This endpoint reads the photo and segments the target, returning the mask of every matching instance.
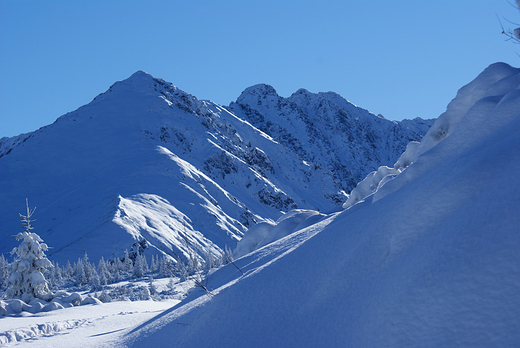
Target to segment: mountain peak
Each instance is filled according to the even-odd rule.
[[[252,86],[245,89],[237,99],[237,104],[259,104],[257,105],[263,104],[261,100],[272,99],[276,99],[281,98],[273,87],[269,85],[265,84],[257,84]]]
[[[153,78],[153,76],[146,72],[142,70],[138,70],[129,77],[130,78],[134,78],[143,76],[145,77],[149,77]]]
[[[299,89],[290,96],[293,97],[291,96],[301,95],[305,95],[314,94],[312,93],[306,89],[305,88],[301,88]]]
[[[261,83],[263,84],[257,84],[250,87],[246,88],[242,94],[246,93],[249,94],[273,95],[279,96],[278,95],[275,89],[271,85],[265,84]]]
[[[134,84],[138,83],[139,84],[144,83],[148,83],[152,82],[157,79],[155,78],[151,75],[141,70],[138,70],[129,77],[121,82],[125,83]]]

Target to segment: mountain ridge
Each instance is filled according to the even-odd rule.
[[[218,255],[226,246],[233,248],[250,226],[262,221],[273,222],[282,214],[295,208],[329,211],[338,209],[346,199],[348,187],[355,185],[357,179],[350,177],[349,186],[340,182],[350,172],[341,157],[363,158],[363,154],[348,155],[348,151],[366,150],[365,156],[373,156],[384,142],[357,144],[358,148],[343,149],[331,147],[321,140],[344,136],[337,128],[320,128],[315,131],[317,141],[310,151],[297,143],[310,143],[308,134],[303,132],[314,117],[307,112],[290,113],[274,104],[264,103],[269,109],[283,111],[277,115],[299,126],[290,130],[272,122],[270,127],[256,127],[253,120],[234,112],[233,106],[224,107],[209,101],[200,100],[163,80],[139,70],[125,80],[114,83],[107,91],[96,96],[92,102],[60,117],[52,124],[18,137],[0,139],[0,230],[6,243],[0,248],[0,252],[8,252],[16,242],[8,237],[17,230],[17,214],[25,197],[38,208],[36,228],[47,243],[54,247],[49,255],[62,262],[80,257],[87,251],[91,259],[117,257],[141,238],[149,242],[148,253],[167,253],[188,257],[187,239],[201,260],[205,254]],[[418,138],[416,130],[395,128],[402,136],[392,147],[404,147],[409,140]],[[275,99],[271,101],[289,107],[296,105],[278,96],[272,87],[263,84],[263,91]],[[326,108],[314,107],[324,114],[341,109],[329,103]],[[359,165],[354,169],[359,175],[374,169],[369,166],[362,170]],[[371,134],[370,121],[360,133]],[[384,156],[395,156],[383,148]],[[365,159],[365,166],[377,159]],[[373,116],[382,122],[395,123]]]

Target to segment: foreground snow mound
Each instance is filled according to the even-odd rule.
[[[520,187],[518,180],[520,165],[520,97],[518,70],[499,64],[489,68],[458,95],[469,103],[452,109],[452,120],[460,120],[446,131],[449,135],[428,150],[421,152],[401,174],[381,187],[373,198],[267,245],[234,262],[246,273],[242,274],[229,265],[214,273],[209,280],[215,296],[203,295],[148,322],[129,335],[124,345],[134,347],[163,345],[170,343],[185,347],[217,346],[238,347],[245,345],[255,347],[278,346],[417,347],[462,347],[518,346],[520,342],[520,245],[519,225]]]
[[[435,122],[420,142],[411,142],[395,164],[393,170],[381,168],[376,172],[372,172],[352,191],[351,195],[342,207],[346,209],[377,192],[374,197],[374,201],[380,199],[437,166],[440,161],[444,161],[447,157],[456,155],[470,148],[476,143],[505,125],[517,116],[515,110],[516,104],[511,99],[516,98],[517,89],[520,84],[520,69],[513,68],[505,63],[495,63],[488,67],[473,81],[459,90],[456,97],[449,104],[446,111]],[[396,177],[403,172],[399,179],[389,183],[385,189],[381,189],[385,183]],[[405,171],[412,162],[420,162]]]
[[[309,210],[295,209],[285,214],[277,220],[275,224],[267,222],[262,222],[251,227],[239,243],[233,253],[235,258],[241,257],[251,252],[301,229],[313,224],[325,217],[325,215],[313,210]]]
[[[0,300],[0,316],[18,315],[23,312],[27,312],[33,314],[52,311],[54,310],[66,308],[78,305],[97,304],[101,304],[101,302],[95,298],[91,297],[84,297],[77,293],[70,293],[63,291],[61,291],[53,295],[53,299],[51,301],[47,301],[35,298],[27,303],[19,299]]]

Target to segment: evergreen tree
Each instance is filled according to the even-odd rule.
[[[85,274],[86,284],[90,283],[94,277],[96,272],[95,268],[92,266],[88,260],[89,260],[86,252],[85,251],[84,257],[82,261]]]
[[[123,272],[125,275],[126,276],[131,276],[133,273],[133,262],[129,255],[128,250],[125,250],[123,262]]]
[[[152,275],[150,275],[148,281],[148,286],[149,292],[151,295],[155,295],[157,292],[157,288],[154,283],[154,279]]]
[[[10,275],[7,281],[8,288],[7,292],[7,296],[11,298],[19,298],[25,302],[29,302],[34,298],[49,300],[53,297],[49,289],[47,282],[43,274],[44,270],[52,266],[52,264],[47,258],[44,252],[48,250],[48,247],[36,233],[30,232],[34,229],[31,218],[35,210],[30,210],[26,199],[26,215],[19,214],[21,219],[24,232],[17,233],[16,240],[21,241],[20,245],[12,250],[11,255],[16,255],[14,261],[9,266]]]
[[[85,273],[83,262],[81,259],[77,259],[79,260],[74,264],[72,277],[71,277],[73,282],[77,285],[82,285],[87,284],[87,279]]]
[[[93,290],[97,291],[102,289],[103,287],[101,283],[101,280],[97,272],[95,272],[92,277],[92,278],[89,283],[91,287],[91,290]]]
[[[134,277],[139,278],[143,277],[148,271],[148,265],[145,256],[141,254],[137,254],[135,259],[135,263],[133,269],[133,273]]]
[[[167,289],[169,295],[174,295],[175,293],[176,284],[173,279],[173,278],[170,277],[167,286],[168,291]]]
[[[64,278],[65,278],[70,281],[73,274],[73,267],[71,265],[69,260],[68,259],[63,273]]]
[[[52,280],[52,288],[57,290],[58,284],[61,284],[63,280],[63,273],[61,267],[56,263],[50,272]]]
[[[97,272],[99,276],[100,280],[100,284],[104,286],[110,283],[111,283],[111,277],[105,261],[103,257],[101,257],[100,262],[99,260]]]
[[[3,254],[1,254],[0,257],[0,288],[1,290],[4,286],[7,279],[9,275],[8,266],[9,268],[8,263]]]
[[[151,260],[150,267],[150,271],[153,272],[157,272],[158,270],[157,261],[158,263],[158,255],[152,255]]]

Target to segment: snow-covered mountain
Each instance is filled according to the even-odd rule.
[[[187,256],[189,247],[202,257],[208,254],[219,255],[226,246],[233,249],[248,228],[258,222],[273,223],[283,213],[295,208],[329,211],[340,208],[357,181],[380,164],[393,164],[410,140],[418,140],[427,130],[430,122],[421,120],[392,122],[353,105],[334,93],[313,94],[303,90],[286,99],[279,97],[271,86],[259,85],[246,89],[236,102],[227,107],[200,100],[161,80],[138,71],[126,80],[116,83],[90,103],[61,117],[54,123],[31,133],[0,140],[0,252],[9,252],[17,242],[11,236],[19,232],[18,212],[23,211],[26,197],[31,207],[37,206],[35,229],[52,249],[49,254],[54,261],[75,260],[86,252],[92,260],[122,255],[124,249],[146,245],[147,252],[162,252]]]
[[[490,66],[471,83],[462,88],[420,143],[411,144],[392,169],[382,167],[357,186],[356,199],[346,203],[343,211],[325,215],[303,211],[293,212],[274,224],[259,225],[253,231],[260,248],[234,261],[243,274],[232,265],[225,266],[209,276],[208,287],[214,289],[211,296],[195,291],[187,300],[113,340],[107,339],[108,344],[126,347],[161,346],[171,342],[184,347],[222,346],[231,347],[313,347],[317,346],[348,347],[511,347],[520,345],[520,236],[518,232],[520,199],[520,71],[500,62]],[[242,239],[251,250],[255,249],[253,237]]]
[[[331,199],[340,202],[345,200],[344,192],[350,192],[366,174],[381,165],[392,165],[409,142],[420,139],[432,124],[431,120],[425,121],[419,118],[400,122],[390,122],[381,116],[377,116],[349,102],[336,93],[332,92],[314,94],[304,89],[300,89],[288,98],[281,98],[272,87],[267,85],[256,85],[245,90],[236,101],[228,107],[238,117],[246,120],[292,151],[300,159],[313,164],[315,170],[324,170],[322,176],[330,176],[334,185],[327,193]]]

